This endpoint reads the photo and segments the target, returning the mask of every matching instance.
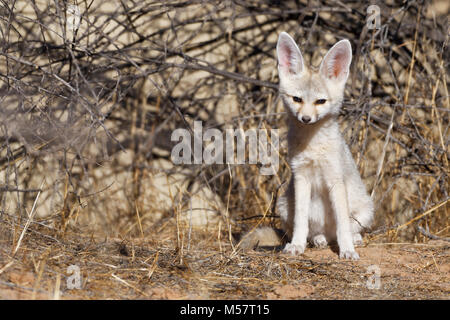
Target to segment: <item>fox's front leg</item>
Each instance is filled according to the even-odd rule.
[[[304,176],[293,174],[294,184],[294,211],[292,241],[286,245],[283,251],[292,255],[302,254],[306,247],[308,232],[308,221],[311,196],[311,184]]]
[[[354,248],[353,239],[351,231],[350,216],[346,188],[343,177],[339,176],[336,178],[331,180],[328,186],[330,191],[330,197],[335,214],[336,226],[336,235],[340,253],[340,258],[358,260],[359,256]]]

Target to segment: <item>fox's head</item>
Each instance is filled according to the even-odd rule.
[[[328,52],[324,58],[318,70],[306,67],[301,52],[293,39],[287,33],[283,32],[279,35],[277,46],[278,68],[280,81],[279,90],[284,102],[285,107],[296,119],[305,124],[313,124],[327,115],[338,114],[343,99],[344,89],[349,73],[349,69],[352,57],[351,43],[347,40],[342,40],[336,43]]]

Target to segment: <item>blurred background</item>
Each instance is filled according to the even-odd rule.
[[[25,225],[31,221],[37,232],[59,239],[68,234],[130,238],[155,236],[166,230],[177,238],[213,229],[226,238],[259,224],[278,226],[279,218],[274,205],[291,174],[287,162],[285,113],[277,92],[276,40],[280,31],[286,31],[297,41],[308,64],[318,66],[325,53],[338,39],[349,38],[353,49],[352,67],[339,120],[364,182],[376,205],[376,223],[369,235],[374,241],[421,241],[449,236],[449,96],[447,82],[449,71],[449,1],[444,1],[239,1],[113,1],[79,0],[71,1],[1,0],[0,14],[0,221],[4,243],[15,248]],[[192,130],[194,121],[202,121],[204,128],[280,129],[280,166],[276,175],[262,176],[258,165],[174,165],[171,160],[171,134],[177,127]]]

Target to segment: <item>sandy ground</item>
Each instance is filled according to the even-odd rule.
[[[177,248],[177,242],[169,233],[161,232],[158,240],[140,239],[96,239],[92,237],[67,237],[60,239],[45,234],[39,229],[26,236],[16,255],[11,256],[11,245],[5,240],[0,241],[0,299],[253,299],[450,299],[450,273],[449,242],[431,241],[425,244],[397,243],[370,243],[356,249],[362,258],[358,261],[341,261],[333,248],[318,249],[308,248],[304,255],[296,257],[285,256],[278,250],[234,251],[228,241],[217,239],[217,234],[200,233],[191,239],[182,238],[182,249]]]

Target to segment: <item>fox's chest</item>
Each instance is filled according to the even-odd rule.
[[[324,124],[314,129],[306,127],[301,130],[289,130],[288,135],[288,158],[292,170],[299,170],[320,176],[325,171],[332,166],[340,166],[343,156],[345,152],[344,147],[344,141],[340,133],[337,123],[334,122],[326,126]]]
[[[315,143],[311,141],[310,143],[306,144],[298,144],[289,148],[289,161],[292,169],[297,168],[302,168],[315,171],[321,170],[321,168],[326,167],[330,161],[339,161],[340,156],[341,152],[339,143],[323,142],[322,141]]]
[[[307,179],[311,185],[312,191],[313,193],[317,192],[321,193],[326,187],[326,181],[329,179],[333,179],[334,176],[332,168],[341,167],[342,157],[344,153],[339,142],[334,142],[328,141],[323,143],[309,143],[308,145],[295,149],[296,152],[290,154],[290,162],[291,170],[293,175],[299,175]]]
[[[323,159],[303,155],[302,157],[296,157],[292,159],[291,165],[291,169],[293,176],[299,175],[307,180],[311,187],[311,196],[314,197],[318,195],[316,194],[321,194],[326,187],[327,172],[324,168],[324,164]]]

